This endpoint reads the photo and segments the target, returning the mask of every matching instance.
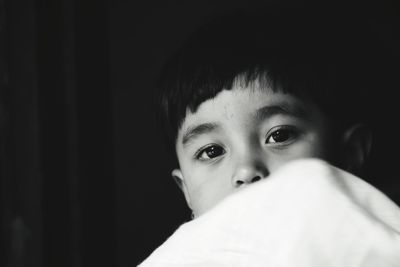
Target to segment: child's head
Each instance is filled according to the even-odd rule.
[[[353,69],[358,57],[352,50],[344,33],[340,32],[342,39],[338,39],[337,27],[329,28],[327,24],[321,27],[314,21],[315,17],[306,19],[294,9],[270,10],[262,14],[241,12],[215,20],[195,33],[166,65],[160,84],[161,92],[161,116],[170,144],[177,156],[178,167],[171,173],[183,190],[189,207],[198,215],[208,210],[226,196],[246,185],[265,178],[288,161],[306,157],[317,157],[354,172],[360,170],[368,153],[370,142],[370,134],[363,123],[361,103],[354,109],[354,100],[366,91],[364,83]]]

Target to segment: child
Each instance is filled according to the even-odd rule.
[[[194,215],[199,216],[227,195],[248,184],[265,178],[283,164],[294,159],[306,157],[321,158],[359,175],[370,149],[371,135],[366,124],[365,112],[359,99],[366,100],[367,89],[355,71],[361,72],[360,67],[353,67],[358,59],[347,39],[335,40],[337,34],[328,28],[314,29],[318,27],[311,18],[306,22],[302,14],[296,14],[296,10],[284,9],[261,14],[243,12],[222,18],[199,30],[174,57],[166,68],[160,87],[163,91],[161,97],[161,119],[164,123],[172,153],[176,155],[180,166],[171,173],[180,186]],[[369,79],[369,86],[374,86]]]
[[[376,85],[372,79],[365,80],[372,66],[365,67],[363,60],[364,51],[349,39],[354,32],[348,31],[349,35],[335,22],[330,23],[324,14],[301,13],[295,9],[271,9],[261,12],[239,12],[213,21],[192,35],[166,66],[160,84],[160,115],[172,153],[176,155],[177,166],[171,173],[182,190],[194,218],[202,217],[230,195],[270,177],[289,162],[306,158],[317,158],[360,176],[371,148],[371,133],[367,123],[370,116],[367,111],[369,89]]]

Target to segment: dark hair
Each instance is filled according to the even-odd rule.
[[[261,10],[241,10],[214,19],[193,33],[176,53],[165,64],[158,83],[159,97],[159,123],[162,127],[171,150],[175,153],[175,144],[178,131],[186,115],[187,109],[194,113],[201,103],[216,96],[222,89],[230,90],[238,77],[242,77],[246,84],[258,79],[265,81],[274,90],[278,90],[299,96],[309,96],[339,127],[343,127],[357,120],[363,120],[363,115],[367,115],[361,105],[367,105],[368,88],[375,86],[372,80],[378,66],[368,66],[372,62],[371,49],[372,37],[363,34],[362,28],[352,24],[341,15],[321,10],[317,11],[308,8],[273,7]],[[357,109],[353,108],[357,101]]]

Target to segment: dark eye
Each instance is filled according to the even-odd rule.
[[[297,132],[293,129],[290,127],[281,127],[283,128],[279,128],[273,131],[268,136],[266,142],[266,144],[283,143],[290,141],[296,137],[297,136]]]
[[[216,145],[212,145],[202,149],[197,153],[196,158],[200,160],[207,160],[215,158],[225,154],[225,150],[220,146]]]

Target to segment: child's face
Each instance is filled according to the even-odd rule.
[[[331,148],[333,143],[329,121],[315,105],[288,94],[274,92],[269,88],[260,89],[256,82],[248,88],[239,88],[238,84],[231,90],[225,90],[219,93],[215,98],[203,102],[195,113],[188,112],[178,134],[176,146],[180,169],[173,171],[173,176],[181,180],[184,193],[188,204],[196,215],[200,215],[211,208],[222,199],[228,195],[258,180],[265,178],[287,162],[298,158],[313,157],[330,159],[333,153]]]

